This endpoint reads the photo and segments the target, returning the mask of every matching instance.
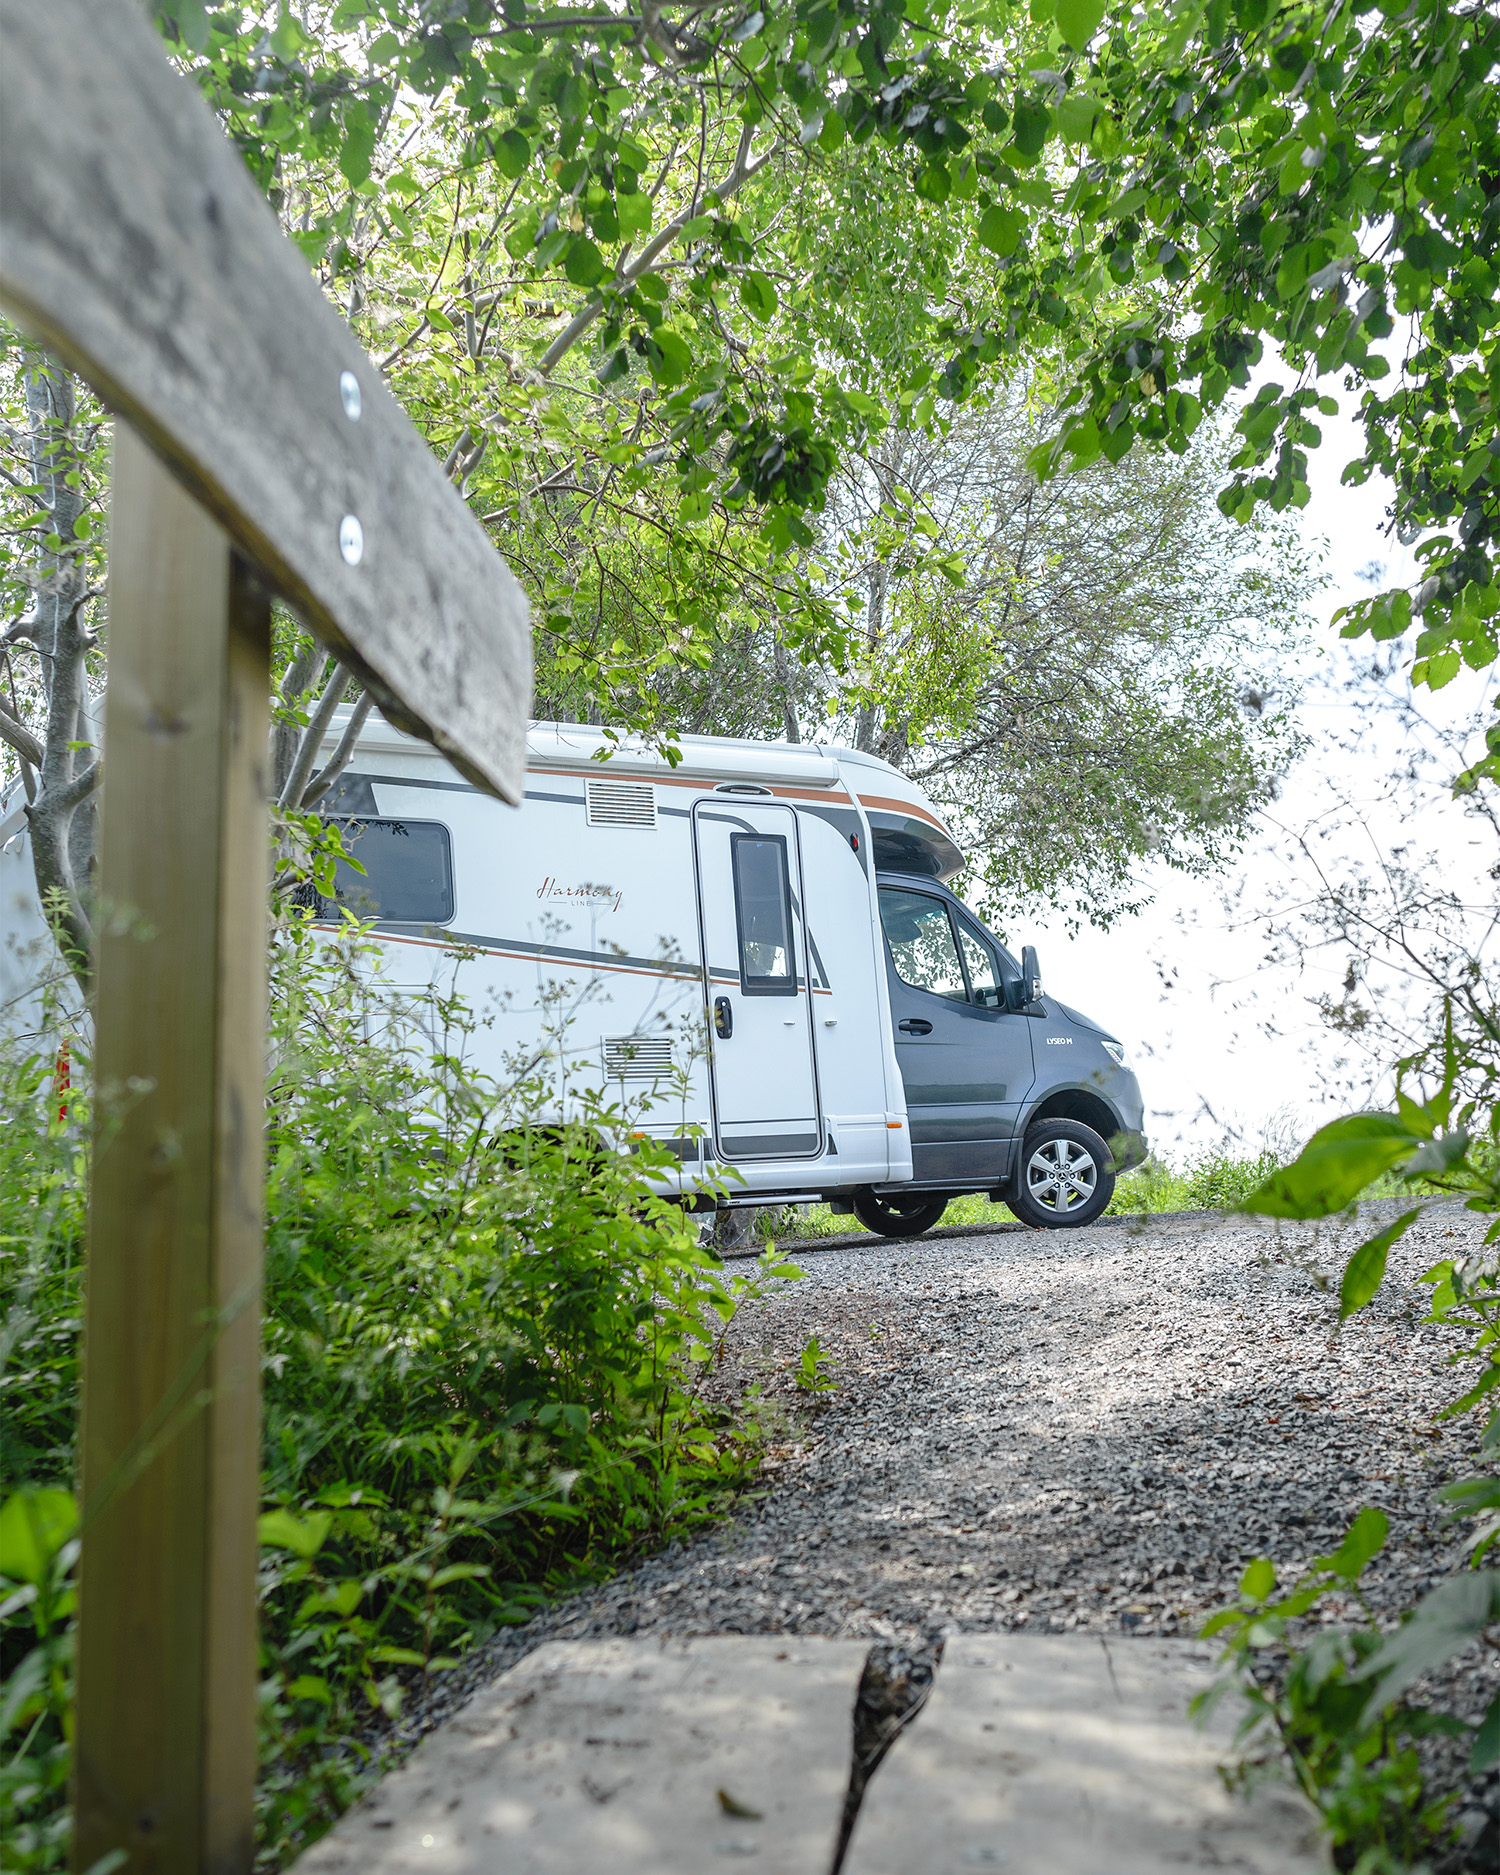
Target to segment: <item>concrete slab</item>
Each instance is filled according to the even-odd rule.
[[[1210,1677],[1211,1651],[1198,1643],[1013,1633],[950,1639],[927,1706],[893,1746],[865,1793],[842,1875],[967,1875],[979,1868],[1005,1869],[1008,1875],[1164,1875],[1193,1870],[1241,1871],[1243,1875],[1309,1875],[1330,1868],[1308,1809],[1293,1791],[1265,1786],[1247,1803],[1227,1794],[1215,1768],[1227,1754],[1231,1714],[1203,1733],[1186,1714],[1188,1700]]]
[[[297,1875],[693,1875],[750,1858],[764,1875],[826,1875],[833,1858],[849,1774],[854,1703],[869,1644],[781,1636],[551,1643],[539,1648],[420,1745],[406,1766],[385,1780],[296,1864]],[[726,1814],[719,1791],[758,1817]]]

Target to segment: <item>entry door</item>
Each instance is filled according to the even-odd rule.
[[[729,1162],[818,1156],[822,1148],[812,1030],[811,996],[796,815],[790,807],[725,797],[695,804],[693,822],[710,1037],[715,1143],[720,1156]]]
[[[997,954],[987,935],[935,894],[881,885],[878,894],[890,958],[889,986],[897,1056],[905,1088],[916,1182],[971,1180],[977,1185],[997,1184],[1022,1106],[1034,1080],[1030,1017],[1007,1010]]]

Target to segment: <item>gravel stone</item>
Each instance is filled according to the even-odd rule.
[[[1374,1306],[1339,1329],[1336,1285],[1347,1256],[1391,1206],[1368,1206],[1363,1227],[1340,1218],[1315,1227],[1244,1218],[1157,1217],[1075,1231],[1012,1230],[892,1243],[877,1239],[786,1248],[807,1274],[736,1318],[718,1386],[754,1384],[790,1405],[789,1430],[737,1517],[507,1631],[402,1716],[401,1734],[415,1738],[542,1640],[623,1634],[812,1633],[930,1649],[943,1634],[1011,1629],[1188,1635],[1229,1599],[1249,1558],[1269,1553],[1285,1583],[1310,1559],[1335,1547],[1361,1504],[1380,1504],[1391,1520],[1388,1547],[1364,1577],[1371,1606],[1388,1618],[1464,1562],[1463,1527],[1446,1527],[1432,1492],[1469,1466],[1482,1420],[1437,1421],[1462,1384],[1444,1362],[1461,1337],[1422,1323],[1428,1291],[1416,1280],[1435,1261],[1477,1248],[1484,1225],[1457,1205],[1436,1208],[1391,1252],[1388,1280]],[[1464,1780],[1460,1745],[1439,1739],[1424,1747],[1436,1788],[1457,1790],[1470,1853],[1446,1866],[1479,1868],[1500,1812],[1500,1779]],[[1437,1681],[1416,1688],[1469,1719],[1479,1717],[1500,1682],[1500,1663],[1476,1645]],[[837,1390],[808,1406],[795,1394],[790,1371],[811,1334],[833,1359]],[[1354,1618],[1357,1603],[1333,1597],[1321,1620]]]

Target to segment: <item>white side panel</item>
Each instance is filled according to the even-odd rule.
[[[554,1111],[572,1113],[585,1086],[634,1110],[644,1131],[679,1138],[709,1117],[703,1067],[702,996],[687,816],[665,811],[654,826],[589,826],[582,778],[529,778],[528,799],[519,811],[465,788],[419,786],[413,779],[375,780],[375,800],[383,817],[440,821],[452,837],[455,910],[443,930],[382,931],[392,981],[416,985],[439,974],[461,994],[481,1024],[471,1042],[471,1057],[481,1072],[503,1083],[526,1071],[542,1072],[555,1086]],[[472,947],[472,954],[455,962],[454,945]]]

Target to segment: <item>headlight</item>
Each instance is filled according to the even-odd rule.
[[[1124,1067],[1127,1062],[1126,1050],[1123,1044],[1113,1040],[1104,1040],[1103,1045],[1105,1051],[1118,1066]]]

